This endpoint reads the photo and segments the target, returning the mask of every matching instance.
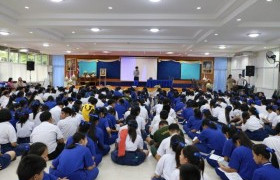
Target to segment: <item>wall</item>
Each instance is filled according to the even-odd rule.
[[[260,91],[265,93],[267,97],[271,97],[272,93],[273,94],[274,90],[278,88],[278,67],[276,67],[277,63],[275,64],[269,64],[266,59],[266,52],[268,51],[261,51],[257,53],[255,57],[243,57],[245,56],[236,57],[232,58],[231,63],[231,75],[232,73],[234,79],[238,79],[238,74],[242,73],[242,70],[246,68],[247,65],[251,65],[255,66],[255,76],[250,78],[246,77],[247,81],[249,82],[256,87],[256,91]],[[279,48],[275,49],[270,50],[273,51],[276,56],[276,60],[279,60]]]

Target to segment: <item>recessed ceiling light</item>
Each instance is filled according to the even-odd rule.
[[[194,50],[189,50],[192,51]]]
[[[267,47],[264,47],[264,49],[267,49]]]
[[[207,52],[203,54],[208,55],[211,53]]]
[[[50,0],[50,1],[58,3],[59,2],[65,1],[63,0]]]
[[[173,52],[168,52],[165,54],[169,54],[170,55],[175,53]]]
[[[111,52],[107,51],[103,51],[103,53],[107,53],[106,54]]]
[[[69,50],[67,50],[66,53],[70,54],[72,52]]]
[[[150,2],[160,2],[162,0],[150,0]]]
[[[95,32],[99,32],[101,30],[98,28],[91,28],[91,31]]]
[[[261,35],[259,34],[261,33],[251,33],[247,35],[251,38],[255,38]]]
[[[213,35],[217,36],[220,34],[216,33]]]
[[[201,10],[201,7],[200,6],[195,9],[200,10]]]
[[[30,8],[28,6],[24,6],[26,7],[24,8],[28,10]]]
[[[7,46],[7,44],[2,44],[5,46]]]
[[[243,19],[239,18],[235,20],[238,21],[238,22],[242,20]]]
[[[79,50],[79,48],[75,48],[78,50]]]
[[[219,49],[226,49],[226,45],[219,45]]]
[[[268,2],[272,2],[274,0],[265,0]]]
[[[43,43],[43,44],[44,47],[48,47],[51,46],[47,43]]]
[[[0,35],[5,36],[11,35],[10,34],[10,33],[5,31],[0,31]]]
[[[114,8],[110,6],[109,5],[108,9],[111,10]]]
[[[204,39],[204,42],[208,42],[207,38],[205,41]]]
[[[28,49],[20,49],[19,52],[28,52]]]
[[[69,47],[71,45],[67,44],[66,46]]]
[[[152,28],[151,27],[150,32],[156,33],[159,32],[159,29],[157,28]]]
[[[77,32],[73,31],[72,30],[72,34],[75,34]]]
[[[28,33],[33,34],[33,32],[31,31]]]

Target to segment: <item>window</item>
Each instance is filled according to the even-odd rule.
[[[0,47],[0,61],[3,62],[7,62],[8,60],[8,48],[6,47]]]
[[[25,53],[20,53],[19,56],[19,63],[23,63],[26,64],[28,57],[29,56]]]
[[[28,54],[28,61],[35,61],[35,54]]]
[[[42,64],[44,65],[48,65],[49,57],[48,55],[42,55]]]
[[[19,57],[18,50],[16,49],[10,49],[9,57],[9,61],[15,63],[19,63]]]
[[[37,64],[41,65],[42,64],[41,55],[42,54],[36,54],[35,57],[35,64]]]

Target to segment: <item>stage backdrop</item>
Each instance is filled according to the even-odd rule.
[[[84,72],[91,73],[93,73],[94,72],[96,76],[97,72],[97,61],[95,60],[78,60],[79,72],[79,77],[82,77]]]
[[[157,79],[157,58],[151,57],[121,57],[121,81],[133,81],[134,79],[133,72],[136,66],[140,67],[139,68],[140,74],[140,81],[147,81],[151,76],[153,79]]]
[[[200,65],[201,67],[200,63],[181,63],[181,79],[184,80],[192,80],[190,79],[200,80],[200,73],[201,75],[200,69]]]
[[[158,70],[157,79],[159,80],[176,79],[178,80],[181,79],[181,64],[178,62],[170,60],[171,61],[162,61],[158,62]]]

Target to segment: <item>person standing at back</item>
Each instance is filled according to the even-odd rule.
[[[139,66],[136,66],[134,72],[133,70],[134,80],[134,86],[138,86],[139,81],[139,77],[140,73],[138,67]]]
[[[239,90],[242,89],[244,89],[244,83],[246,80],[245,81],[244,76],[243,78],[241,74],[239,74],[239,77],[237,81],[237,85]]]

